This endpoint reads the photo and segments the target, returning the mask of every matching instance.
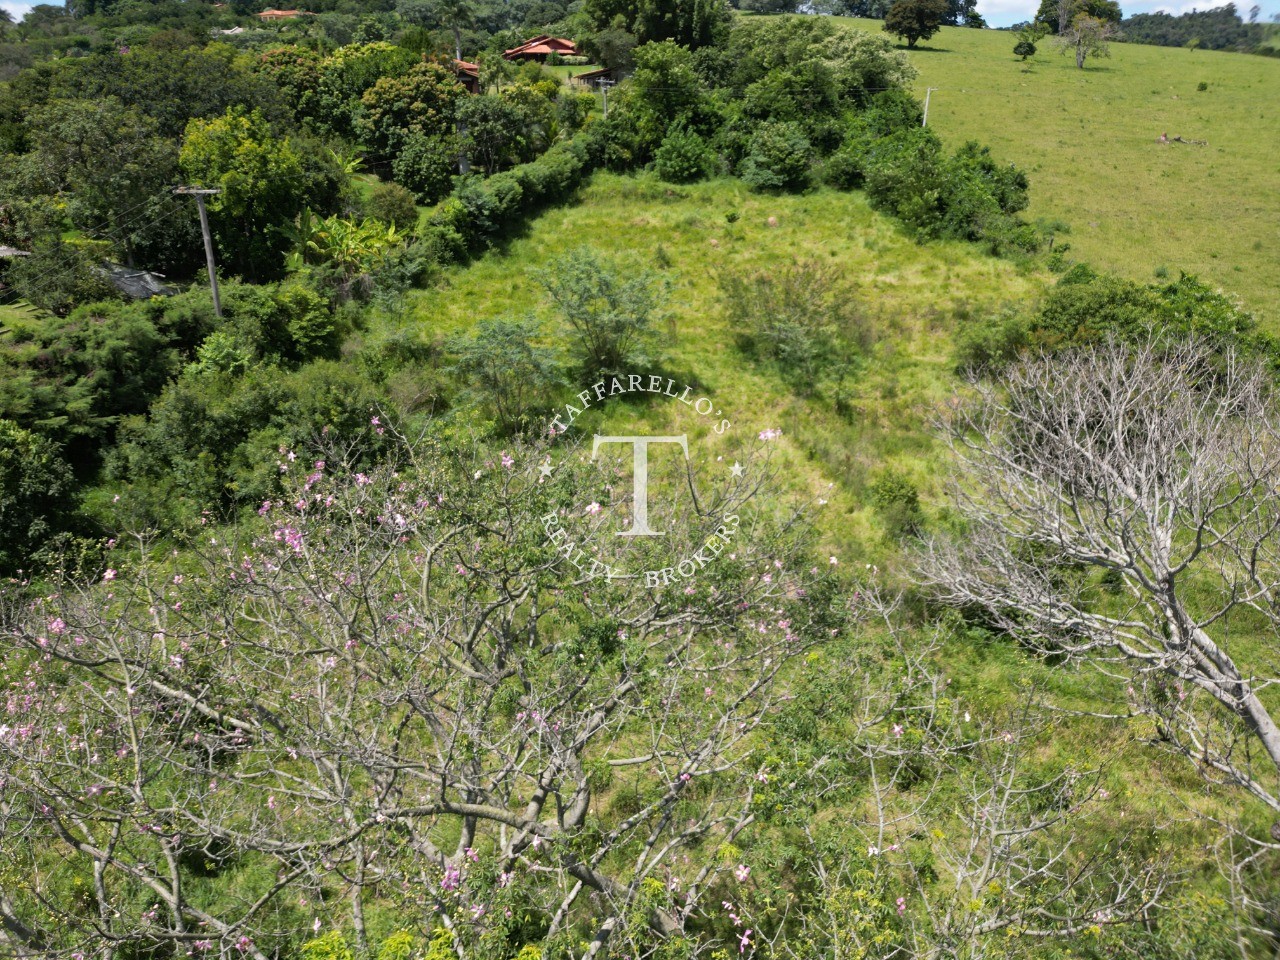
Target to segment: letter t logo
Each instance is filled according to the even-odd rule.
[[[648,456],[649,444],[668,443],[680,445],[687,461],[688,457],[687,435],[673,436],[604,436],[596,435],[593,442],[592,459],[596,458],[600,445],[608,443],[625,443],[633,445],[633,522],[630,529],[618,532],[618,536],[661,536],[666,534],[649,529],[647,516]]]

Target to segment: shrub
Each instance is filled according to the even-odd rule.
[[[359,461],[370,464],[384,441],[368,429],[370,412],[378,406],[379,396],[357,369],[331,361],[319,361],[290,373],[272,365],[257,364],[241,375],[190,368],[164,390],[146,417],[132,417],[121,426],[121,440],[109,465],[109,476],[132,484],[142,521],[171,521],[207,508],[226,510],[278,497],[287,463],[282,453],[332,430],[352,440]]]
[[[1258,331],[1255,318],[1233,298],[1186,274],[1172,283],[1149,285],[1097,272],[1082,264],[1065,273],[1050,293],[1031,328],[1033,339],[1048,348],[1084,344],[1111,337],[1137,343],[1155,334],[1173,338],[1200,337],[1219,348],[1233,348],[1269,359],[1272,364],[1280,365],[1280,347],[1273,338]]]
[[[408,137],[392,162],[392,169],[395,179],[414,193],[420,202],[427,204],[434,203],[447,194],[451,185],[451,178],[459,157],[459,145],[456,137],[449,135],[430,136],[414,135]]]
[[[415,226],[418,220],[418,211],[414,194],[409,189],[395,182],[386,182],[375,185],[363,208],[366,216],[394,226],[401,230],[409,229]]]
[[[704,139],[696,133],[683,126],[671,131],[662,142],[655,154],[655,169],[660,179],[673,183],[683,183],[695,181],[705,176],[711,167],[712,155]]]
[[[1037,48],[1035,44],[1025,40],[1020,40],[1013,49],[1013,53],[1018,56],[1024,61],[1036,54]]]
[[[538,278],[564,319],[577,334],[576,350],[583,372],[589,377],[623,373],[642,368],[652,361],[666,288],[653,273],[624,266],[600,256],[587,248],[579,248],[553,262]]]
[[[783,190],[804,188],[808,182],[813,156],[812,144],[797,124],[784,122],[761,124],[749,141],[748,152],[739,169],[739,177],[756,190]]]
[[[74,491],[74,483],[70,468],[62,458],[57,444],[8,420],[0,419],[0,574],[9,575],[28,563],[32,555],[59,529],[63,529],[69,514],[67,499]]]
[[[870,345],[870,329],[858,302],[835,268],[812,260],[758,273],[724,272],[718,279],[730,328],[736,330],[738,347],[751,356],[777,363],[784,377],[794,386],[807,393],[815,390],[822,375],[833,368],[844,369]]]
[[[554,353],[539,345],[540,329],[534,317],[481,321],[472,337],[457,337],[450,341],[448,349],[456,358],[453,370],[466,385],[465,394],[473,404],[487,409],[503,434],[512,434],[528,426],[534,412],[544,412],[550,405],[552,388],[560,381]]]
[[[1031,343],[1028,321],[1015,312],[1007,311],[985,319],[959,326],[956,333],[956,350],[957,372],[963,375],[973,376],[993,374],[1014,360]]]
[[[924,514],[919,502],[919,495],[916,486],[905,474],[893,469],[885,469],[870,487],[870,500],[880,517],[888,535],[893,539],[899,540],[918,535],[923,528]]]
[[[353,952],[340,932],[332,931],[304,944],[301,949],[301,960],[355,960]]]

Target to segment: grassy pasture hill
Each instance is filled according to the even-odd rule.
[[[754,437],[754,430],[782,430],[777,450],[793,492],[818,504],[822,556],[869,577],[902,585],[911,541],[887,492],[904,489],[919,495],[919,519],[928,529],[949,523],[944,489],[947,456],[930,429],[931,418],[959,387],[954,339],[968,327],[1004,310],[1031,310],[1054,279],[956,242],[915,243],[895,222],[871,210],[863,193],[820,188],[802,195],[764,196],[726,178],[678,187],[649,178],[596,173],[573,206],[546,211],[514,240],[463,267],[449,269],[438,288],[412,294],[411,316],[434,338],[466,333],[481,319],[532,312],[542,318],[549,344],[558,331],[535,275],[568,250],[583,244],[634,268],[659,272],[671,285],[671,316],[664,340],[664,370],[697,384]],[[1207,956],[1225,956],[1230,944],[1226,930],[1204,922],[1220,881],[1209,862],[1189,854],[1211,840],[1195,812],[1216,814],[1225,798],[1204,792],[1191,769],[1151,748],[1140,725],[1065,715],[1036,751],[1048,766],[1096,763],[1106,768],[1105,801],[1086,848],[1097,851],[1131,830],[1167,829],[1174,845],[1187,853],[1188,884],[1173,897],[1177,906],[1162,934]],[[798,265],[833,268],[870,340],[842,380],[803,383],[781,366],[747,355],[727,310],[721,279],[731,274],[782,274]],[[1029,685],[1070,710],[1095,711],[1106,695],[1090,673],[1053,667],[1006,639],[975,639],[961,631],[948,638],[941,653],[953,694],[983,716],[1001,716]],[[670,404],[635,410],[655,433],[694,433],[697,423],[670,420]],[[1114,944],[1102,935],[1090,942],[1100,953],[1066,954],[1020,942],[1013,956],[1106,956]],[[744,856],[768,857],[778,837],[765,830]],[[1244,813],[1255,806],[1243,796],[1230,799]],[[833,701],[825,707],[835,729],[840,711]],[[723,451],[726,463],[738,452],[731,439]]]
[[[1280,117],[1280,60],[1243,54],[1111,43],[1109,59],[1089,59],[1082,71],[1046,37],[1025,64],[1011,52],[1017,39],[1010,32],[947,27],[908,54],[919,72],[915,88],[921,97],[932,87],[928,122],[953,148],[969,138],[990,145],[994,154],[1026,170],[1033,185],[1028,217],[1066,221],[1073,255],[1097,266],[1142,280],[1186,270],[1241,296],[1272,330],[1280,326]],[[1157,142],[1162,133],[1207,142],[1206,146]],[[861,29],[880,31],[880,20],[852,20]]]

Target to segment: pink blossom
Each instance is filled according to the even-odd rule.
[[[783,432],[779,429],[770,428],[760,432],[759,437],[760,441],[769,442],[781,436]]]
[[[894,724],[892,728],[893,735],[897,738],[901,738],[903,734],[904,729],[901,724]]]
[[[357,485],[362,486],[368,485],[373,482],[365,473],[357,473],[355,478]]]
[[[501,456],[501,462],[503,467],[509,469],[513,466],[515,460],[504,451]]]
[[[48,624],[48,628],[51,633],[55,635],[60,635],[65,633],[67,628],[65,623],[60,617],[55,617],[50,620]]]
[[[750,874],[750,867],[740,863],[734,871],[734,877],[740,882],[745,882],[748,878]]]
[[[905,897],[898,897],[896,902],[897,912],[900,916],[906,911],[906,902]]]
[[[117,575],[117,570],[108,568],[103,575],[103,582],[109,582],[115,579]]]
[[[744,932],[740,940],[739,947],[739,952],[740,954],[745,952],[747,948],[751,946],[751,936],[752,930],[748,927]]]
[[[452,865],[447,865],[440,885],[442,890],[449,891],[455,890],[459,887],[461,879],[461,873],[459,869]]]
[[[595,502],[591,502],[585,509],[585,513],[589,515],[594,515],[599,513],[602,509],[599,503]]]

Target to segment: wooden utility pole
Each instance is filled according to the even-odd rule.
[[[931,93],[937,88],[926,88],[926,98],[924,104],[922,122],[922,127],[927,126],[927,120]]]
[[[196,197],[205,249],[207,268],[215,316],[222,317],[219,293],[217,282],[215,257],[205,202],[205,196],[221,194],[221,188],[201,188],[190,186],[175,187],[174,193],[180,195],[190,195]]]

